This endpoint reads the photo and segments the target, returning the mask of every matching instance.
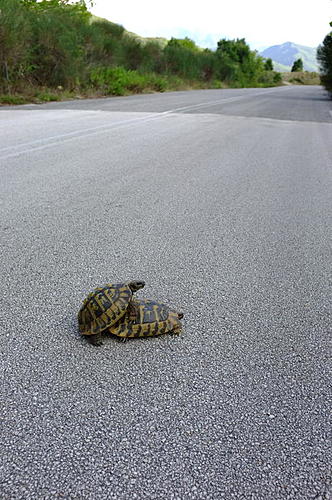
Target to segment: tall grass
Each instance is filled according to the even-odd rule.
[[[102,91],[106,95],[114,95],[119,96],[136,93],[141,93],[147,91],[151,91],[164,92],[167,88],[167,80],[161,76],[151,73],[142,74],[135,70],[127,70],[122,67],[102,67],[92,68],[89,79],[92,86],[97,89]]]

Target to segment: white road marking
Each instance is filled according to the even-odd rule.
[[[112,125],[106,124],[108,125],[102,125],[95,127],[90,128],[78,129],[72,132],[69,132],[64,134],[60,134],[39,139],[20,144],[16,146],[11,146],[4,148],[0,149],[0,153],[10,150],[19,148],[23,147],[32,146],[35,144],[39,144],[44,142],[56,140],[73,136],[81,137],[83,132],[88,133],[98,131],[104,129],[110,129],[114,128],[119,125],[126,124],[131,124],[137,121],[141,121],[145,118],[140,117],[127,120],[117,122]],[[155,116],[155,113],[147,116]],[[85,136],[90,134],[84,134]]]
[[[110,131],[110,130],[124,128],[137,123],[142,123],[159,119],[178,112],[197,109],[240,100],[267,94],[285,89],[285,87],[278,87],[270,90],[260,91],[250,95],[246,94],[229,98],[225,98],[177,108],[158,113],[151,113],[145,116],[117,122],[111,125],[102,125],[95,127],[83,129],[79,129],[75,131],[48,137],[0,149],[0,154],[8,151],[8,153],[0,156],[0,160],[6,159],[28,153],[40,150],[57,145],[62,142],[66,142]]]

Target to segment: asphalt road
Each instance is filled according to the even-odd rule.
[[[2,373],[0,500],[212,499],[305,499],[326,500],[331,498],[331,266],[332,104],[321,87],[286,87],[280,88],[197,91],[23,106],[0,109],[1,227],[0,337]],[[78,335],[76,316],[82,300],[91,289],[106,282],[139,279],[148,283],[138,296],[160,299],[184,311],[184,333],[179,337],[164,336],[121,343],[109,337],[100,349],[89,345]]]

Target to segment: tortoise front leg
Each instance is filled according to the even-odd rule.
[[[181,326],[176,326],[169,332],[171,336],[178,335],[180,335],[182,333],[182,329]]]
[[[101,337],[101,333],[97,333],[99,334],[90,335],[87,337],[90,344],[95,346],[99,346],[103,345],[102,339]]]

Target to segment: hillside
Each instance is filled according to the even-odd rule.
[[[271,58],[274,63],[274,69],[278,71],[290,71],[294,61],[300,58],[303,60],[304,70],[309,71],[318,71],[318,64],[316,58],[316,48],[299,45],[291,42],[286,42],[286,43],[269,47],[260,53],[264,58]]]

